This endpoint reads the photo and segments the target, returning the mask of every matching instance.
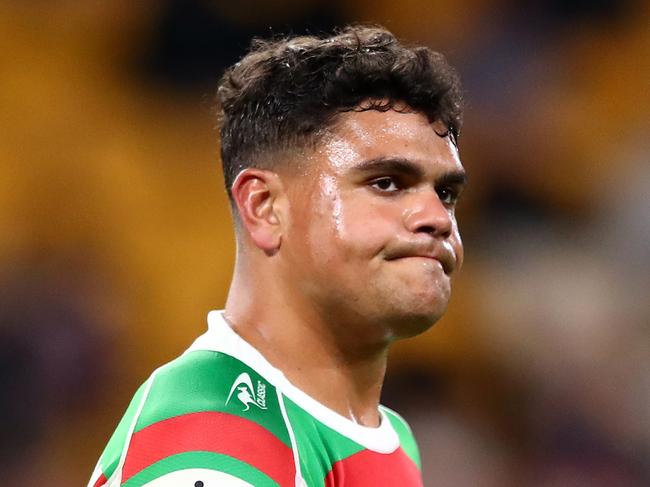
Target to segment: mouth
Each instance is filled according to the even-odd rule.
[[[434,262],[440,265],[443,271],[446,275],[450,275],[453,270],[451,266],[447,264],[442,260],[436,257],[429,256],[425,255],[415,255],[411,256],[407,256],[402,258],[409,259],[423,259],[426,261]]]
[[[392,256],[386,259],[388,261],[393,261],[407,259],[420,259],[435,262],[439,264],[446,275],[450,276],[453,272],[455,268],[455,261],[452,255],[443,255],[423,253],[410,253],[407,254]]]

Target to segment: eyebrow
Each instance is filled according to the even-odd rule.
[[[467,174],[463,171],[459,171],[457,170],[448,172],[436,179],[436,184],[439,185],[464,186],[467,184]]]
[[[352,170],[361,173],[383,172],[392,173],[397,173],[419,178],[424,177],[425,173],[421,166],[406,158],[392,157],[379,157],[362,162]],[[467,176],[464,170],[452,170],[445,173],[436,178],[436,185],[465,185],[467,182]]]

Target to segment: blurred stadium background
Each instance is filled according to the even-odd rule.
[[[443,51],[462,74],[468,103],[461,153],[472,180],[459,214],[468,256],[448,315],[428,333],[395,347],[383,399],[409,419],[421,444],[426,486],[650,486],[650,265],[650,2],[639,0],[431,0],[281,1],[153,0],[130,1],[6,0],[0,2],[0,232],[0,469],[3,485],[66,487],[85,484],[102,449],[135,389],[156,366],[176,356],[204,329],[207,310],[222,307],[231,273],[234,245],[218,159],[218,145],[212,108],[215,83],[222,69],[239,58],[253,36],[325,31],[351,21],[381,22],[402,38]]]

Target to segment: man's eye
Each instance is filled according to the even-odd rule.
[[[437,192],[442,203],[450,205],[454,205],[458,201],[459,195],[458,191],[452,188],[440,188]]]
[[[396,183],[393,178],[389,177],[384,177],[375,180],[371,182],[370,186],[381,191],[386,192],[393,192],[399,189]]]

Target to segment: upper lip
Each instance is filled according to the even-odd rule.
[[[446,249],[443,245],[439,245],[434,248],[414,246],[411,247],[407,246],[388,253],[385,260],[394,260],[403,258],[414,257],[428,258],[439,261],[443,267],[443,271],[448,275],[454,271],[456,266],[456,262],[454,254],[450,249]]]

